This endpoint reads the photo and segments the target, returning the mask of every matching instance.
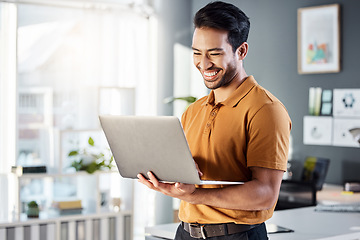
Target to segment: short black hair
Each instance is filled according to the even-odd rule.
[[[228,31],[228,41],[232,48],[234,52],[242,43],[247,41],[248,36],[250,27],[250,23],[249,19],[244,12],[237,7],[231,4],[219,1],[215,1],[208,4],[197,12],[194,17],[194,22],[195,28],[200,28],[207,27],[222,30]]]

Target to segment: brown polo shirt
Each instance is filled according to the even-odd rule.
[[[253,76],[249,76],[232,94],[228,99],[221,103],[215,104],[213,91],[207,96],[200,99],[189,107],[182,116],[182,124],[194,159],[203,173],[203,180],[251,181],[251,172],[249,167],[255,166],[286,171],[291,121],[285,108],[281,102],[269,92],[257,84]],[[192,223],[223,223],[232,222],[246,224],[254,224],[263,222],[271,217],[275,206],[271,209],[262,211],[249,211],[222,209],[204,205],[195,205],[182,201],[179,210],[179,217],[182,221]],[[223,187],[218,185],[197,186],[214,188]]]

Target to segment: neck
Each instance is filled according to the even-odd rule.
[[[224,101],[243,83],[248,76],[245,72],[245,71],[243,68],[241,72],[240,70],[234,77],[230,84],[221,87],[214,90],[215,102],[216,104]]]

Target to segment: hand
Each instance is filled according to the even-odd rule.
[[[178,183],[167,183],[159,182],[158,180],[152,172],[148,172],[147,174],[149,178],[149,180],[148,180],[141,174],[137,174],[138,180],[139,182],[145,185],[149,188],[153,190],[157,191],[169,196],[173,197],[178,198],[185,201],[190,201],[192,196],[196,189],[194,184],[185,184],[177,182]]]
[[[199,175],[199,177],[203,176],[203,174],[199,168],[198,164],[194,161],[195,163],[195,165]]]

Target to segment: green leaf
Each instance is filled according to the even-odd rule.
[[[67,155],[70,156],[75,156],[79,154],[80,153],[76,150],[72,151]]]
[[[99,169],[99,167],[96,162],[93,162],[91,163],[87,166],[86,171],[91,174],[95,172],[95,171]]]
[[[94,141],[90,136],[88,140],[89,145],[94,146]]]
[[[73,161],[71,165],[71,166],[75,168],[76,171],[80,171],[82,167],[82,160],[78,161],[80,162],[76,161]]]
[[[196,101],[197,99],[197,98],[192,96],[189,96],[185,97],[177,97],[173,99],[176,100],[183,100],[187,102],[188,103],[192,103]]]

